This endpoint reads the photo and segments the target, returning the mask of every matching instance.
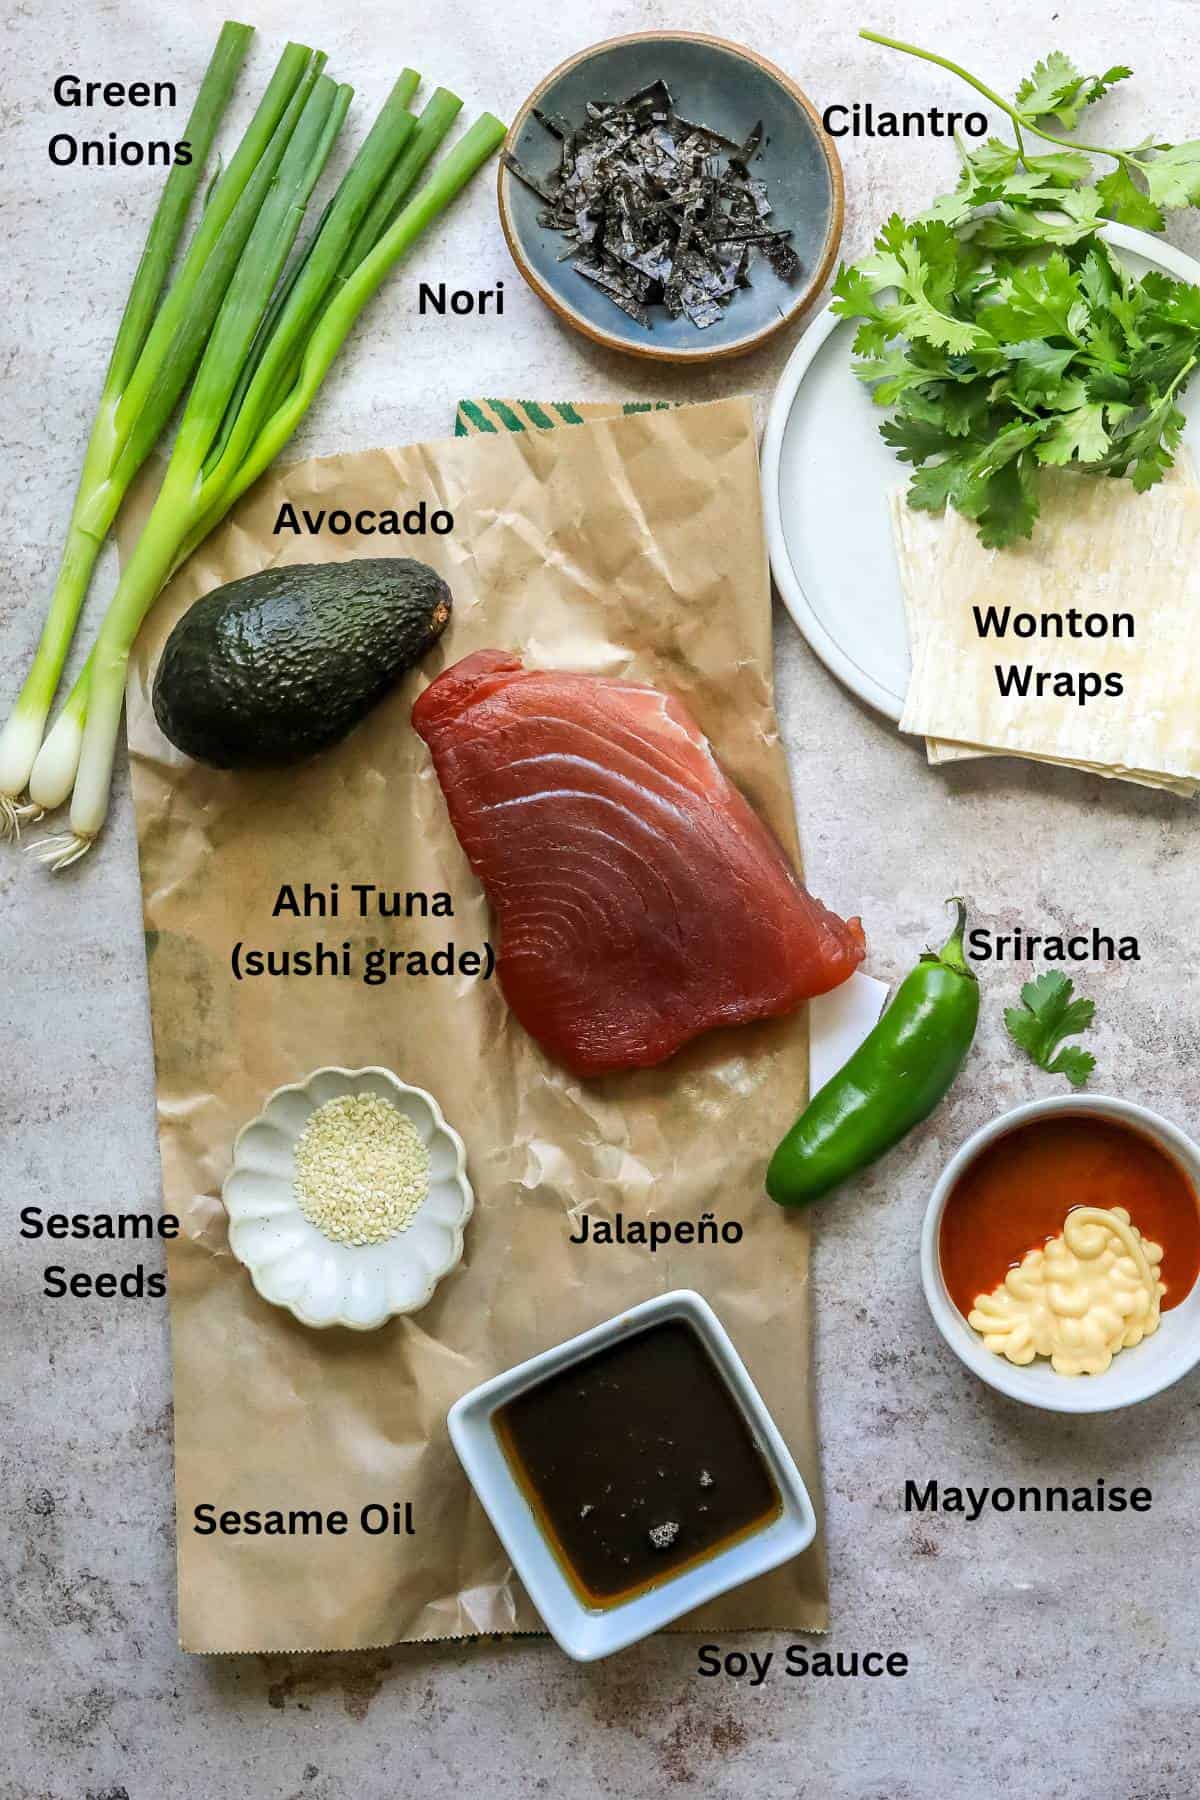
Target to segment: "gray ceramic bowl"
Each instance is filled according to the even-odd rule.
[[[802,314],[823,286],[837,251],[843,222],[843,184],[838,156],[809,100],[783,72],[749,50],[718,38],[686,33],[647,33],[611,40],[588,49],[555,69],[520,108],[505,146],[535,175],[549,175],[559,163],[558,143],[533,115],[533,108],[582,122],[588,100],[622,100],[657,78],[665,81],[679,112],[740,142],[760,118],[764,127],[764,149],[751,171],[767,182],[777,225],[790,228],[802,270],[792,282],[779,279],[760,254],[751,262],[751,286],[735,294],[718,322],[701,331],[686,318],[672,319],[655,307],[650,330],[626,315],[599,290],[558,259],[565,245],[562,235],[537,223],[542,201],[501,164],[499,178],[499,212],[511,252],[525,280],[564,321],[599,343],[644,357],[679,363],[716,361],[758,347]]]

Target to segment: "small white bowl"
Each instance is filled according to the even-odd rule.
[[[1020,1368],[988,1349],[951,1299],[942,1274],[939,1252],[940,1225],[948,1196],[968,1166],[989,1143],[1027,1121],[1053,1114],[1079,1114],[1111,1119],[1141,1131],[1181,1165],[1195,1190],[1200,1194],[1200,1151],[1192,1140],[1165,1118],[1135,1103],[1108,1096],[1065,1095],[1019,1105],[974,1133],[952,1158],[935,1187],[925,1214],[921,1244],[921,1274],[926,1300],[939,1331],[963,1363],[991,1387],[1026,1404],[1048,1411],[1078,1414],[1112,1411],[1139,1403],[1173,1384],[1200,1362],[1200,1281],[1181,1304],[1162,1314],[1158,1330],[1139,1345],[1119,1351],[1102,1376],[1060,1376],[1045,1358]]]
[[[533,1603],[560,1647],[576,1661],[591,1661],[624,1649],[719,1595],[792,1559],[807,1547],[815,1537],[816,1519],[803,1479],[734,1346],[708,1303],[694,1291],[678,1290],[647,1301],[487,1381],[458,1400],[448,1414],[450,1436],[464,1468]],[[568,1581],[513,1474],[492,1422],[495,1412],[517,1394],[569,1364],[667,1318],[686,1320],[697,1332],[725,1380],[775,1481],[783,1504],[779,1516],[764,1528],[625,1602],[603,1609],[587,1608]]]
[[[434,1097],[379,1067],[354,1070],[326,1066],[301,1083],[281,1087],[272,1094],[260,1114],[239,1133],[222,1196],[229,1218],[229,1244],[263,1299],[288,1309],[304,1324],[318,1329],[338,1325],[357,1330],[374,1330],[392,1316],[416,1312],[430,1301],[437,1283],[462,1259],[464,1228],[475,1206],[461,1138],[447,1123]],[[331,1100],[359,1094],[378,1094],[410,1119],[430,1152],[430,1190],[406,1230],[381,1244],[358,1246],[332,1241],[302,1214],[294,1192],[295,1146],[313,1111]]]

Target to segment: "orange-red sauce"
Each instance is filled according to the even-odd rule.
[[[974,1160],[950,1193],[941,1222],[939,1246],[941,1267],[952,1300],[965,1317],[979,1294],[993,1291],[1028,1251],[1059,1235],[1068,1212],[1076,1206],[1124,1207],[1142,1235],[1162,1247],[1163,1311],[1184,1301],[1200,1273],[1200,1202],[1184,1170],[1148,1136],[1123,1124],[1084,1114],[1061,1115],[1031,1120],[996,1139]]]

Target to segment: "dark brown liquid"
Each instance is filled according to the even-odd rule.
[[[940,1263],[950,1296],[965,1317],[979,1294],[993,1291],[1030,1250],[1061,1234],[1068,1212],[1079,1205],[1125,1209],[1141,1234],[1164,1250],[1160,1273],[1167,1290],[1161,1304],[1164,1311],[1182,1302],[1194,1286],[1200,1266],[1200,1209],[1188,1175],[1148,1135],[1123,1124],[1080,1113],[1032,1119],[995,1139],[971,1164],[950,1193],[940,1225]]]
[[[665,1321],[603,1349],[516,1396],[495,1414],[495,1427],[510,1466],[565,1571],[585,1601],[601,1608],[628,1599],[778,1517],[782,1501],[769,1469],[727,1384],[695,1331],[683,1321]]]

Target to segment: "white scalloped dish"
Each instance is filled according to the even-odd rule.
[[[465,1147],[430,1093],[406,1084],[381,1066],[357,1070],[328,1067],[317,1070],[302,1083],[284,1086],[271,1095],[260,1114],[240,1131],[222,1196],[229,1218],[229,1244],[264,1300],[289,1310],[304,1324],[318,1329],[338,1325],[357,1330],[373,1330],[394,1316],[417,1312],[429,1302],[439,1281],[461,1261],[465,1228],[475,1201],[465,1170]],[[333,1099],[362,1094],[376,1094],[410,1118],[429,1153],[429,1191],[406,1229],[381,1244],[353,1245],[332,1240],[302,1214],[294,1189],[296,1144],[312,1112]]]

